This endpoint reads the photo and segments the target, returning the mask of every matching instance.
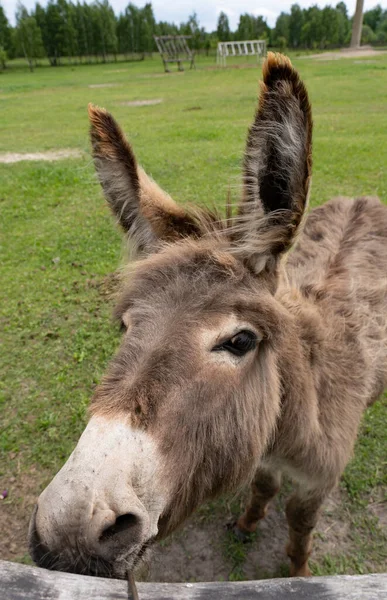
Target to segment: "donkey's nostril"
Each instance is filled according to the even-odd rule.
[[[118,517],[113,525],[111,525],[104,530],[101,535],[99,539],[100,543],[101,542],[107,541],[114,537],[118,534],[125,532],[125,533],[135,529],[140,525],[140,521],[138,517],[132,513],[128,513]]]

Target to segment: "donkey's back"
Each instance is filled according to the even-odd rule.
[[[337,328],[345,328],[345,334],[350,346],[362,355],[369,366],[364,376],[374,380],[371,401],[387,387],[387,209],[377,197],[362,197],[354,199],[339,197],[313,210],[309,215],[295,251],[290,255],[287,268],[290,281],[296,285],[304,296],[311,297],[326,317],[325,327],[337,336]],[[342,344],[342,355],[346,353],[346,344]]]

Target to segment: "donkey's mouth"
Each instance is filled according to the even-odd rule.
[[[38,508],[35,508],[30,524],[29,533],[29,548],[30,554],[36,565],[42,568],[77,574],[110,578],[126,579],[129,572],[137,573],[144,570],[149,562],[152,548],[155,538],[151,538],[136,548],[127,553],[123,551],[111,559],[93,554],[84,549],[81,543],[76,543],[76,548],[69,545],[64,545],[63,549],[53,551],[41,540],[36,527],[35,516]]]
[[[129,571],[137,575],[139,571],[143,572],[150,560],[151,549],[149,544],[145,544],[137,554],[131,553],[129,556],[125,555],[111,561],[96,555],[89,555],[81,551],[77,554],[67,550],[60,553],[52,553],[42,546],[34,549],[31,553],[34,561],[39,567],[51,570],[55,570],[77,574],[109,578],[126,579]]]

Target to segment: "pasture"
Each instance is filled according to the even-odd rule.
[[[103,200],[89,153],[87,103],[92,102],[110,110],[125,130],[143,167],[177,200],[223,205],[230,188],[233,199],[237,199],[241,161],[245,138],[256,105],[258,70],[253,68],[213,69],[213,61],[198,60],[197,70],[163,75],[161,61],[155,58],[146,62],[38,69],[32,74],[21,68],[0,75],[1,350],[0,400],[1,420],[0,457],[0,492],[8,489],[8,497],[0,502],[0,559],[29,562],[26,545],[27,524],[35,498],[67,458],[84,427],[89,397],[119,343],[120,333],[110,319],[115,286],[114,272],[122,261],[122,242]],[[311,203],[313,207],[336,195],[378,195],[387,203],[387,54],[367,60],[349,59],[326,61],[295,57],[293,61],[308,86],[314,113],[314,172]],[[354,456],[338,488],[325,509],[316,531],[312,568],[314,575],[384,571],[387,558],[387,403],[382,399],[367,412]],[[284,546],[286,535],[282,493],[250,544],[241,544],[225,526],[240,513],[241,497],[224,498],[203,507],[189,523],[159,548],[149,571],[151,581],[193,581],[254,579],[288,575]],[[56,161],[29,161],[1,164],[2,153],[44,152],[64,150],[77,150],[81,155]]]

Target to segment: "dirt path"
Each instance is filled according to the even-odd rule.
[[[284,497],[276,500],[251,541],[245,544],[240,543],[227,528],[227,524],[235,519],[235,508],[221,511],[217,508],[213,511],[209,508],[199,512],[179,533],[174,535],[155,550],[146,580],[171,582],[186,581],[209,581],[249,579],[289,576],[288,561],[285,551],[287,539],[287,526],[284,510]],[[317,564],[323,561],[323,557],[327,555],[334,557],[351,553],[353,546],[350,521],[344,518],[341,493],[337,490],[326,505],[315,535],[312,561]]]
[[[108,88],[119,87],[122,85],[118,83],[100,83],[98,84],[90,84],[87,86],[91,89]]]
[[[78,158],[82,156],[83,152],[77,149],[63,149],[61,150],[51,151],[31,153],[0,153],[0,163],[10,164],[19,162],[24,161],[56,161],[68,158]]]
[[[7,490],[8,494],[6,499],[0,501],[0,558],[4,560],[17,561],[28,559],[27,535],[29,519],[39,491],[44,487],[44,479],[38,473],[33,466],[28,473],[22,474],[16,473],[8,479],[4,478],[0,478],[0,491]]]
[[[344,58],[354,58],[352,59],[361,58],[373,57],[379,55],[386,54],[386,51],[376,50],[369,46],[365,46],[360,48],[352,49],[347,48],[336,51],[319,53],[310,55],[306,55],[299,58],[310,58],[323,61],[326,60],[336,60]]]
[[[148,106],[161,104],[164,100],[161,98],[155,98],[157,99],[142,100],[138,100],[122,102],[121,101],[120,105],[125,106],[135,107],[142,106]]]

